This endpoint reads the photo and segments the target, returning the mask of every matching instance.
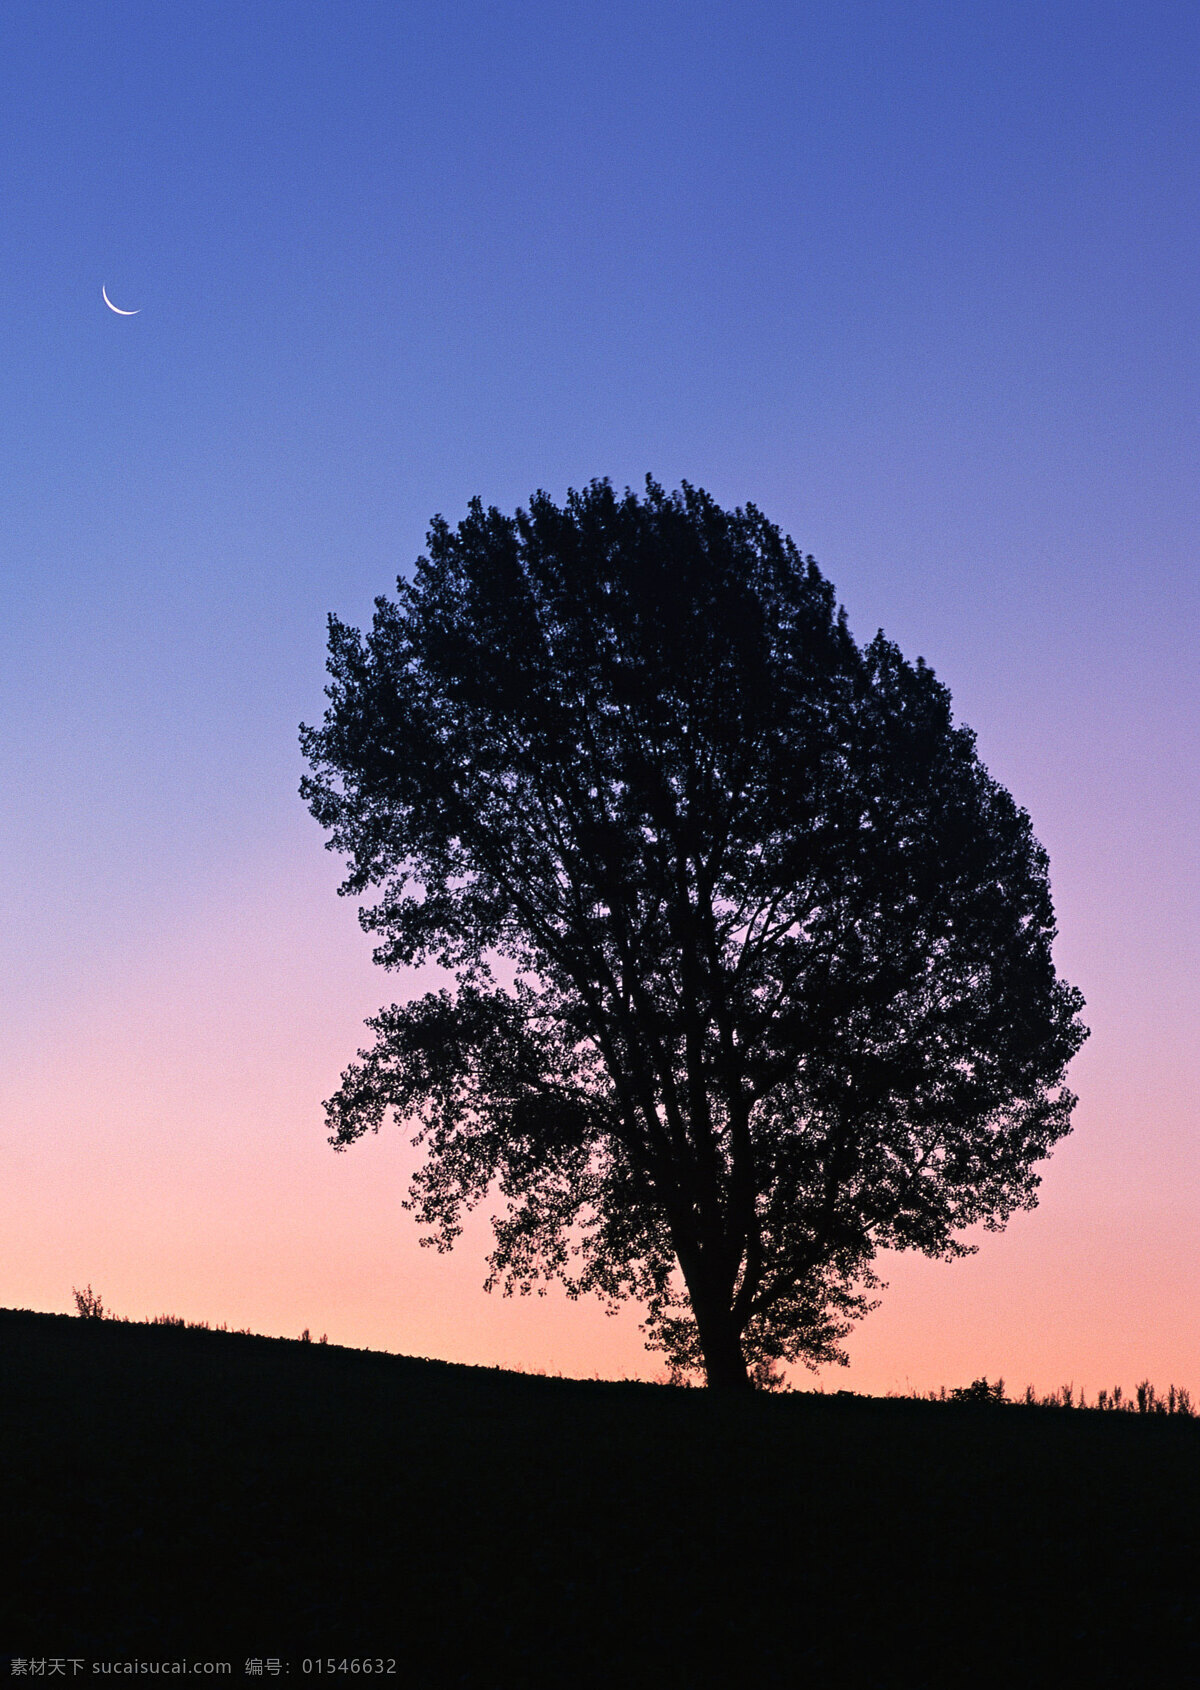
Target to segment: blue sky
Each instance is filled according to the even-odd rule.
[[[752,499],[819,559],[864,639],[879,625],[946,679],[991,768],[1029,807],[1052,856],[1066,973],[1085,987],[1096,1034],[1082,1061],[1112,1105],[1071,1177],[1096,1193],[1194,1179],[1197,917],[1197,73],[1200,15],[1191,3],[1059,3],[498,3],[8,2],[0,28],[1,208],[8,306],[0,412],[4,509],[0,659],[1,960],[13,995],[6,1039],[18,1054],[54,1027],[59,1062],[117,976],[136,997],[150,955],[169,954],[183,919],[206,921],[293,878],[320,932],[334,876],[297,798],[296,723],[320,715],[325,613],[360,621],[418,552],[431,514],[457,518],[473,493],[509,509],[537,487],[688,478],[730,505]],[[357,1039],[358,1003],[331,1044],[306,1134]],[[285,963],[337,1018],[317,939]],[[179,1015],[198,990],[180,953]],[[340,905],[346,947],[367,948]]]

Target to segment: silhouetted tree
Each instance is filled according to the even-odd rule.
[[[641,1300],[647,1334],[679,1374],[702,1368],[710,1385],[769,1383],[782,1363],[829,1361],[878,1283],[871,1264],[884,1245],[950,1258],[968,1249],[955,1235],[975,1222],[994,1228],[1035,1201],[1035,1165],[1070,1128],[1064,1068],[1083,1040],[1080,994],[1055,978],[1047,860],[1024,814],[984,770],[942,684],[880,635],[860,650],[818,567],[751,506],[728,513],[688,484],[671,496],[648,480],[644,499],[597,481],[559,507],[541,493],[513,517],[475,501],[456,531],[437,517],[412,580],[380,600],[367,637],[330,618],[330,705],[321,728],[303,728],[306,802],[350,864],[343,893],[380,892],[360,917],[385,968],[438,963],[455,983],[373,1018],[374,1040],[325,1107],[339,1150],[394,1111],[426,1152],[408,1199],[439,1249],[451,1246],[466,1210],[499,1188],[490,1283],[521,1291],[558,1275],[571,1292]]]

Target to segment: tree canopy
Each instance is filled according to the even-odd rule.
[[[456,529],[437,517],[411,578],[377,604],[366,636],[330,617],[328,707],[321,728],[302,728],[306,802],[348,864],[343,893],[378,897],[359,914],[384,968],[438,963],[447,986],[383,1011],[369,1023],[375,1035],[325,1108],[339,1150],[394,1113],[425,1151],[408,1199],[433,1243],[448,1249],[473,1205],[498,1199],[489,1283],[524,1292],[558,1276],[571,1293],[640,1301],[647,1337],[680,1377],[701,1370],[711,1385],[769,1383],[784,1363],[830,1361],[879,1283],[872,1266],[884,1246],[945,1258],[967,1252],[963,1228],[996,1227],[1035,1202],[1038,1163],[1071,1128],[1065,1068],[1085,1037],[1080,994],[1055,976],[1048,862],[1025,813],[987,773],[935,674],[880,635],[859,648],[819,568],[751,505],[729,512],[689,484],[670,494],[648,479],[643,497],[597,480],[559,506],[541,492],[513,516],[474,501]]]

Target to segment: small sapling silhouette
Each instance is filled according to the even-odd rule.
[[[1007,1400],[1004,1393],[1004,1383],[1001,1378],[991,1384],[984,1376],[965,1386],[952,1389],[949,1395],[951,1401],[962,1403],[1002,1403]]]
[[[94,1292],[90,1283],[82,1290],[72,1287],[77,1313],[80,1318],[97,1319],[106,1319],[106,1313],[100,1293]]]

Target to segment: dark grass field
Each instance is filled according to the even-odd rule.
[[[282,1678],[317,1677],[314,1661],[396,1660],[396,1685],[989,1685],[1200,1684],[1200,1419],[805,1395],[732,1401],[665,1387],[563,1381],[218,1332],[0,1311],[6,1575],[0,1612],[0,1656],[52,1659],[228,1658],[242,1682],[247,1658],[279,1660]]]

